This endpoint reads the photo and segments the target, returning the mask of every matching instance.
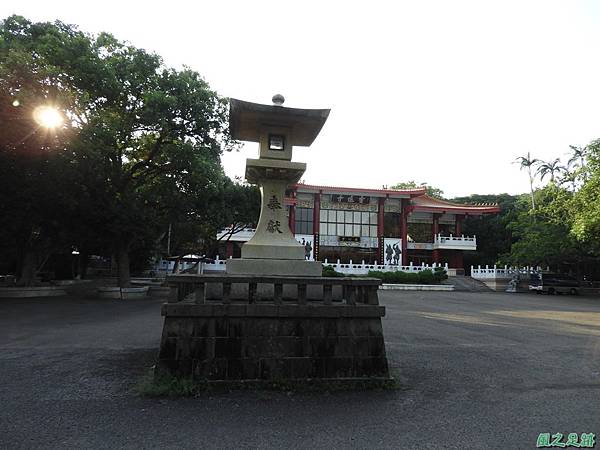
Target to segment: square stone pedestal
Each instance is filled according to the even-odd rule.
[[[317,261],[294,260],[278,259],[249,259],[243,258],[241,259],[231,259],[227,260],[226,270],[227,274],[234,275],[276,276],[311,276],[318,277],[322,276],[322,263]]]
[[[362,278],[260,276],[228,275],[171,275],[166,280],[173,289],[173,295],[163,307],[164,325],[156,373],[194,379],[201,382],[223,382],[238,381],[267,382],[289,380],[333,380],[353,383],[357,381],[384,381],[389,379],[381,319],[385,314],[385,307],[378,305],[378,288],[381,283],[378,279]],[[232,299],[233,285],[245,285],[246,299]],[[262,299],[257,294],[257,287],[271,284],[272,298]],[[322,289],[319,300],[309,301],[307,287]],[[208,286],[216,284],[216,293],[221,292],[220,300],[210,302]],[[295,297],[287,298],[284,286],[290,286]],[[338,302],[333,299],[336,288],[340,289],[342,298]]]
[[[316,379],[325,380],[388,380],[389,376],[381,320],[386,311],[383,307],[374,305],[261,305],[257,304],[201,305],[179,303],[163,305],[165,320],[157,371],[175,376],[190,378],[199,381],[272,381]]]

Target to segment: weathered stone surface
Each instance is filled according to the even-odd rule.
[[[180,304],[165,304],[163,311],[165,322],[159,357],[158,369],[179,376],[193,377],[198,380],[273,380],[322,378],[326,379],[349,378],[389,377],[380,317],[385,314],[385,308],[373,305],[335,305],[331,306],[271,305],[200,305]]]
[[[246,177],[248,181],[259,185],[261,192],[261,210],[259,220],[253,237],[242,246],[241,254],[242,259],[264,259],[305,260],[304,248],[296,241],[289,227],[284,202],[286,187],[299,179],[306,169],[306,164],[288,161],[268,159],[247,159],[246,166]],[[227,272],[230,270],[228,265]]]
[[[246,300],[248,297],[248,288],[247,284],[231,283],[230,300]],[[256,296],[257,300],[270,300],[274,298],[274,284],[258,283],[257,286]],[[221,300],[223,297],[223,290],[222,283],[207,283],[206,288],[206,300]],[[319,285],[308,285],[307,286],[307,300],[323,300],[323,287]],[[282,298],[286,300],[297,299],[297,286],[284,283],[282,293]],[[332,291],[332,300],[338,301],[343,299],[342,290],[342,286],[333,286]]]
[[[165,303],[162,307],[162,315],[166,317],[223,317],[271,317],[308,318],[312,317],[319,318],[329,318],[346,317],[379,318],[385,316],[385,307],[376,305],[366,305],[362,304],[352,305],[339,304],[325,305],[321,303],[304,305],[286,304],[281,305],[271,304],[203,304],[181,303]]]
[[[280,255],[269,259],[230,259],[227,263],[227,274],[235,275],[280,276],[309,276],[318,277],[322,276],[322,263],[317,261],[304,261],[304,250],[301,246],[302,258],[295,259],[283,259],[284,255]]]

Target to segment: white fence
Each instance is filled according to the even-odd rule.
[[[443,248],[468,249],[476,249],[477,242],[476,241],[476,236],[471,237],[462,235],[460,236],[455,236],[451,234],[448,236],[444,236],[440,234],[436,234],[434,238],[434,247]]]
[[[407,266],[372,264],[368,264],[363,261],[360,263],[354,263],[351,259],[349,263],[343,263],[338,260],[335,262],[329,262],[326,258],[323,262],[323,266],[331,266],[338,272],[346,274],[363,275],[367,274],[371,270],[390,272],[402,271],[407,272],[419,272],[427,269],[432,270],[438,267],[443,267],[448,272],[448,264],[434,264],[430,266],[425,264],[419,265],[414,265],[411,263]],[[204,264],[204,270],[219,271],[225,271],[226,260],[222,260],[216,259],[214,264]]]
[[[159,276],[163,276],[173,271],[175,267],[175,261],[169,261],[161,259],[155,263],[153,270]],[[214,263],[202,263],[197,268],[198,273],[202,273],[206,270],[215,271],[225,271],[226,260],[221,260],[217,257]],[[184,261],[180,261],[178,268],[178,272],[188,270],[196,266],[196,262]],[[192,257],[196,255],[188,255]]]
[[[326,258],[322,265],[332,266],[338,272],[346,274],[361,275],[365,275],[372,270],[376,271],[393,272],[401,271],[406,272],[419,272],[425,270],[433,270],[437,267],[443,267],[447,272],[449,271],[448,264],[439,264],[425,265],[427,264],[416,265],[410,264],[405,266],[382,264],[368,264],[363,261],[360,263],[354,263],[351,259],[349,263],[343,263],[338,260],[335,262],[329,262]],[[217,257],[214,263],[202,263],[198,268],[198,273],[211,272],[220,272],[226,270],[226,264],[227,260],[222,260]],[[180,266],[182,271],[194,267],[194,263],[188,263]]]
[[[491,268],[486,265],[485,268],[478,266],[477,267],[471,266],[471,277],[478,279],[511,279],[516,274],[527,275],[541,271],[542,267],[532,267],[528,266],[523,268],[503,266],[499,268],[495,265]]]
[[[433,270],[437,267],[443,267],[448,273],[448,265],[447,263],[443,265],[434,263],[430,266],[425,264],[417,265],[410,264],[406,266],[397,265],[379,264],[367,264],[363,261],[360,263],[354,263],[351,259],[349,263],[342,263],[338,260],[334,263],[329,262],[326,258],[323,262],[323,266],[332,266],[336,271],[341,273],[359,275],[366,274],[370,271],[396,272],[400,271],[405,272],[419,272],[425,270]]]

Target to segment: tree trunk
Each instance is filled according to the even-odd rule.
[[[19,277],[17,283],[18,286],[31,286],[34,284],[36,271],[37,261],[36,254],[33,250],[28,248],[24,252],[21,268],[19,273]]]
[[[531,169],[529,169],[530,186],[531,198],[532,205],[532,209],[535,210],[534,192],[533,187],[533,178],[531,174]]]
[[[130,272],[129,249],[129,245],[119,244],[117,248],[117,253],[116,255],[118,271],[118,281],[119,287],[124,288],[130,287]]]
[[[77,260],[76,279],[85,279],[87,274],[87,270],[89,261],[89,256],[87,251],[80,251],[79,255],[77,255]]]

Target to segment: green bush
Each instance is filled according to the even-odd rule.
[[[428,285],[433,284],[440,284],[442,280],[446,279],[447,276],[444,268],[436,268],[435,272],[428,269],[418,272],[403,272],[399,271],[393,272],[369,271],[368,276],[380,279],[385,283],[394,284],[424,284]]]
[[[425,284],[423,285],[440,284],[444,280],[448,278],[445,269],[442,267],[436,267],[433,271],[428,269],[417,272],[407,272],[397,271],[393,272],[373,271],[369,271],[367,276],[370,277],[381,279],[383,283],[396,284]],[[357,275],[346,275],[336,271],[331,265],[323,266],[322,275],[324,277],[354,277]]]
[[[447,279],[448,277],[445,268],[441,267],[436,267],[434,270],[434,277],[437,282],[438,280],[438,285],[442,281]]]
[[[322,271],[322,276],[325,277],[344,277],[344,274],[341,273],[336,271],[335,270],[331,265],[324,265]]]
[[[419,280],[420,284],[424,284],[428,285],[433,284],[438,284],[435,279],[433,271],[429,270],[424,270],[419,272]]]

